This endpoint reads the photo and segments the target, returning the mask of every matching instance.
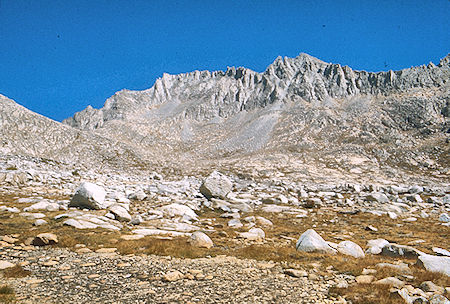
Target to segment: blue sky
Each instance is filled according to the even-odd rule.
[[[101,107],[106,99],[120,89],[147,89],[165,72],[174,74],[196,70],[224,70],[228,66],[243,66],[261,72],[279,55],[293,57],[304,51],[325,61],[348,65],[353,68],[374,71],[406,68],[431,62],[436,63],[450,51],[450,0],[398,1],[348,0],[323,1],[319,0],[303,1],[235,1],[79,0],[75,1],[57,0],[0,0],[0,93],[15,100],[27,108],[56,120],[61,120],[88,106]]]

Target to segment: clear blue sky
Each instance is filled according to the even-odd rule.
[[[450,0],[401,1],[349,0],[272,1],[256,0],[222,1],[92,0],[0,0],[0,92],[32,110],[56,120],[61,120],[90,105],[98,108],[115,92],[121,89],[147,89],[165,72],[173,74],[195,70],[224,70],[228,66],[244,66],[262,72],[278,55],[294,57],[303,51],[325,61],[348,65],[353,68],[374,71],[405,68],[432,62],[436,63],[450,51]]]

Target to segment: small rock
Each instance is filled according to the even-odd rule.
[[[297,251],[314,252],[332,253],[333,255],[337,251],[330,246],[329,246],[327,242],[313,229],[309,229],[303,233],[297,241],[296,246]]]
[[[192,234],[190,238],[190,243],[194,246],[204,248],[212,248],[214,245],[212,241],[209,236],[202,232],[197,231],[193,233]]]
[[[172,282],[180,280],[184,278],[184,276],[181,272],[177,271],[171,271],[163,276],[163,280],[167,282]]]
[[[258,228],[253,228],[248,231],[249,232],[244,232],[239,234],[239,237],[244,238],[250,240],[261,240],[265,238],[265,233],[262,229]]]
[[[116,220],[121,221],[127,222],[131,221],[131,216],[125,208],[119,205],[115,204],[109,207],[110,212],[114,214]]]
[[[379,192],[374,192],[366,196],[366,200],[372,202],[385,203],[389,202],[389,200],[387,196],[383,193]]]
[[[58,243],[58,240],[56,235],[51,233],[43,233],[38,235],[33,239],[32,244],[32,245],[36,246],[40,246],[53,245]]]
[[[256,223],[261,226],[271,226],[274,224],[271,221],[265,218],[260,216],[256,216],[255,219],[256,217]]]
[[[436,256],[425,254],[424,254],[418,257],[418,259],[417,264],[422,267],[429,271],[442,273],[448,276],[450,276],[450,257],[444,256]]]
[[[355,279],[357,283],[362,284],[369,284],[373,282],[376,278],[372,275],[360,275],[355,278]]]
[[[39,226],[47,224],[47,221],[46,221],[42,219],[38,219],[32,224],[35,226]]]
[[[0,260],[0,270],[5,270],[3,269],[11,268],[15,266],[16,265],[10,262],[6,261],[4,261]]]
[[[405,284],[406,283],[394,277],[389,277],[382,279],[375,282],[374,283],[374,284],[387,285],[392,286],[398,288],[402,288]]]
[[[430,281],[425,281],[420,284],[420,289],[421,289],[426,292],[431,292],[440,294],[444,294],[445,290],[444,287],[439,286]]]
[[[371,254],[379,254],[382,252],[382,248],[390,243],[387,240],[383,239],[375,239],[373,240],[369,240],[367,244],[368,250],[367,248],[366,253]]]
[[[429,298],[428,304],[450,304],[450,301],[445,297],[441,295],[434,295]]]
[[[359,245],[351,241],[342,241],[337,245],[337,249],[339,253],[346,255],[352,256],[356,258],[364,258],[365,256],[364,252],[363,251]]]
[[[285,268],[284,273],[290,276],[298,278],[303,277],[307,277],[308,275],[308,273],[307,272],[303,270],[291,269],[286,269]]]
[[[439,221],[446,223],[449,223],[450,221],[450,216],[446,213],[442,213],[439,217]]]

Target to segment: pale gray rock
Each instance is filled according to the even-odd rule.
[[[46,221],[42,219],[38,219],[32,224],[35,226],[40,226],[48,224],[47,221]]]
[[[404,274],[408,275],[413,273],[412,272],[408,265],[409,264],[401,263],[397,264],[383,263],[377,263],[375,266],[379,268],[389,268],[395,270],[400,274]]]
[[[0,260],[0,270],[3,270],[14,267],[15,265],[16,264],[10,263],[12,262]]]
[[[341,241],[337,246],[337,251],[342,254],[351,256],[357,258],[364,258],[365,256],[364,252],[361,247],[357,244],[351,241]]]
[[[184,276],[181,272],[177,271],[172,271],[167,273],[163,276],[163,280],[167,282],[172,282],[180,280],[184,278]]]
[[[309,229],[303,233],[299,238],[296,244],[297,251],[314,252],[330,253],[332,254],[336,253],[336,250],[329,246],[327,242],[313,229]]]
[[[388,203],[389,201],[388,197],[383,193],[377,192],[373,192],[366,196],[366,200],[368,201],[380,203]]]
[[[405,245],[401,245],[393,243],[389,243],[382,248],[382,250],[381,254],[386,256],[395,257],[417,258],[422,255],[424,255],[424,253],[410,246]]]
[[[412,194],[414,195],[407,196],[406,199],[411,202],[418,203],[424,202],[423,201],[423,200],[419,194]]]
[[[32,245],[36,246],[40,246],[53,245],[58,243],[58,239],[56,235],[52,233],[40,233],[42,234],[38,234],[34,239],[33,238]]]
[[[115,204],[115,205],[109,207],[109,211],[114,214],[116,220],[121,221],[127,222],[131,221],[131,216],[126,209],[119,205]]]
[[[439,221],[443,222],[444,223],[449,223],[450,221],[450,216],[446,213],[442,213],[439,217]]]
[[[428,303],[429,304],[450,304],[450,301],[445,297],[441,295],[433,295],[429,298]]]
[[[142,201],[147,198],[147,196],[145,192],[141,189],[140,189],[136,192],[131,193],[128,197],[130,198],[130,199]]]
[[[384,285],[393,286],[391,287],[401,288],[406,284],[405,282],[398,279],[399,278],[392,277],[388,277],[374,282],[374,284]]]
[[[59,210],[59,205],[56,203],[50,203],[50,202],[46,200],[43,200],[23,209],[26,212],[34,211],[38,210],[55,211]]]
[[[33,213],[23,212],[18,215],[31,219],[37,219],[44,218],[45,216],[45,214],[41,213]]]
[[[228,221],[228,226],[232,228],[239,228],[243,227],[243,225],[239,219],[232,219]]]
[[[89,182],[83,182],[76,191],[70,202],[69,207],[76,207],[92,209],[103,209],[107,206],[103,203],[105,202],[106,193],[103,187],[97,185]]]
[[[366,253],[371,254],[379,254],[381,253],[384,246],[389,245],[389,243],[387,240],[383,239],[376,239],[374,240],[369,240],[367,244],[368,249],[367,247]]]
[[[284,273],[292,277],[299,278],[303,277],[307,277],[308,275],[308,273],[307,272],[303,270],[293,269],[286,269],[285,268]]]
[[[172,204],[167,205],[160,208],[158,209],[161,211],[165,214],[171,217],[175,217],[179,216],[181,217],[186,215],[193,219],[197,219],[198,217],[194,210],[193,210],[189,207],[188,206],[176,203],[172,203]]]
[[[261,226],[273,226],[273,223],[269,220],[265,218],[260,216],[256,216],[255,219],[256,219],[256,223]]]
[[[444,288],[435,284],[431,281],[425,281],[420,284],[420,289],[421,289],[426,292],[431,292],[440,294],[444,294],[445,290]]]
[[[81,220],[69,219],[65,221],[64,220],[63,225],[71,226],[78,229],[94,229],[98,227],[98,225],[90,222],[89,221]]]
[[[198,231],[197,231],[193,233],[192,234],[190,238],[190,243],[194,246],[204,248],[212,248],[214,245],[212,241],[209,236],[202,232]]]
[[[414,194],[419,194],[423,192],[424,190],[425,189],[421,186],[416,185],[412,186],[408,189],[408,191],[409,193]]]
[[[432,250],[435,253],[439,256],[449,256],[450,258],[450,252],[447,250],[437,247],[433,247]]]
[[[133,216],[131,220],[131,224],[136,225],[140,225],[144,221],[141,215],[137,215]]]
[[[444,256],[436,256],[425,254],[424,254],[418,257],[418,259],[417,264],[422,267],[429,271],[437,272],[442,273],[448,276],[450,276],[450,257]]]
[[[200,192],[208,199],[215,198],[219,198],[224,199],[229,192],[231,192],[233,185],[229,178],[217,171],[214,171],[204,180],[200,188]]]
[[[263,240],[265,237],[265,233],[262,229],[258,228],[252,228],[247,232],[245,232],[239,233],[239,237],[242,238],[249,240],[255,241],[258,240]]]

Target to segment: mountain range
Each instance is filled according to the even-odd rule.
[[[111,96],[100,110],[90,106],[59,123],[27,110],[6,97],[0,95],[0,153],[25,155],[46,158],[66,163],[76,163],[87,168],[108,168],[118,170],[142,170],[158,168],[188,172],[197,168],[208,170],[214,167],[229,166],[251,170],[263,170],[267,167],[282,167],[284,171],[297,171],[299,163],[316,168],[326,168],[358,175],[381,173],[391,175],[398,171],[413,174],[427,174],[448,179],[450,159],[450,54],[442,59],[438,65],[431,64],[396,71],[376,72],[356,71],[347,66],[325,62],[306,54],[300,54],[297,58],[278,57],[262,74],[242,67],[231,67],[224,71],[197,71],[176,75],[163,74],[150,89],[140,91],[122,90]]]

